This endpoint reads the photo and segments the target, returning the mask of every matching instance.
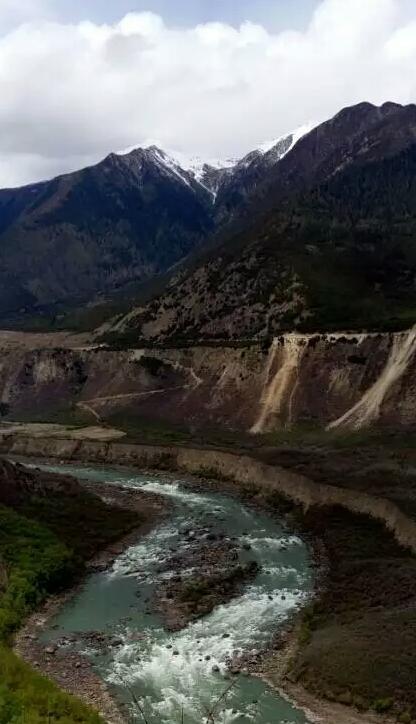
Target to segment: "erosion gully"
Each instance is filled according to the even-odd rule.
[[[70,638],[92,662],[94,669],[109,686],[115,698],[129,709],[131,722],[147,722],[151,724],[186,724],[246,722],[257,724],[306,724],[308,718],[259,678],[249,674],[232,677],[229,672],[229,660],[242,655],[254,655],[266,647],[273,634],[308,597],[312,588],[311,563],[308,548],[302,540],[285,529],[284,523],[245,507],[238,500],[213,492],[199,492],[191,489],[184,480],[170,476],[124,471],[109,468],[59,465],[44,468],[102,484],[114,485],[161,494],[169,500],[170,515],[157,527],[118,557],[108,570],[91,574],[77,593],[48,624],[43,636],[49,643]],[[161,618],[152,607],[158,585],[176,572],[162,567],[173,553],[185,552],[192,543],[188,534],[191,528],[201,529],[236,540],[240,544],[239,557],[241,561],[256,560],[260,567],[257,575],[240,596],[225,604],[217,606],[212,613],[173,633],[165,629]],[[82,635],[93,631],[104,635],[109,646],[96,647]],[[190,576],[196,572],[191,569],[184,573]]]

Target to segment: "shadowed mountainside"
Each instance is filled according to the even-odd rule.
[[[247,220],[247,227],[177,274],[162,294],[106,327],[104,339],[130,345],[144,343],[192,344],[202,340],[269,339],[280,332],[295,329],[320,332],[338,329],[404,329],[416,320],[416,107],[385,104],[380,109],[365,103],[344,111],[304,136],[270,173],[242,214],[252,212],[254,201],[263,214]]]

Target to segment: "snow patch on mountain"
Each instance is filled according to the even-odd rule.
[[[317,125],[311,122],[299,127],[289,133],[285,134],[278,138],[262,144],[258,147],[258,151],[265,155],[281,144],[287,139],[291,139],[289,147],[283,153],[280,157],[280,159],[289,153],[300,139],[307,134]]]
[[[169,151],[169,155],[184,169],[193,174],[196,180],[202,179],[207,168],[218,170],[228,169],[233,167],[238,163],[238,159],[233,159],[203,158],[199,156],[190,156],[180,152],[175,152]]]
[[[191,187],[189,176],[184,168],[170,155],[156,146],[150,146],[147,150],[152,153],[153,158],[158,165],[172,174],[188,186]]]

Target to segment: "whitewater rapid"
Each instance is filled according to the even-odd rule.
[[[230,676],[228,664],[240,656],[254,656],[269,643],[279,624],[304,603],[311,590],[311,577],[308,552],[303,542],[267,516],[248,510],[237,501],[215,493],[209,494],[193,492],[176,480],[155,476],[131,474],[107,469],[60,467],[60,471],[102,482],[150,491],[167,497],[172,503],[171,517],[116,559],[110,570],[92,575],[76,598],[52,621],[46,636],[49,641],[74,632],[97,630],[117,636],[117,644],[104,654],[84,645],[84,652],[91,656],[97,671],[114,689],[115,695],[129,705],[133,722],[143,721],[143,715],[150,724],[201,724],[210,720],[208,712],[214,711],[216,723],[251,722],[258,724],[305,724],[305,715],[283,699],[260,680],[248,675]],[[217,608],[209,615],[174,633],[165,630],[162,621],[150,606],[157,584],[174,573],[163,568],[173,551],[181,554],[191,543],[182,533],[184,529],[203,524],[215,532],[223,531],[241,545],[240,560],[255,560],[261,567],[255,580],[245,588],[242,595]],[[183,575],[193,575],[191,568]],[[139,710],[132,699],[139,701]]]

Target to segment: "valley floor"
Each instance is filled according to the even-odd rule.
[[[62,459],[124,464],[138,467],[179,470],[204,476],[204,483],[215,478],[220,489],[233,490],[247,502],[288,516],[314,539],[323,540],[328,554],[328,573],[316,599],[303,616],[298,637],[299,648],[286,675],[286,690],[303,705],[315,712],[323,722],[352,724],[390,717],[406,724],[416,720],[414,681],[416,673],[416,558],[409,548],[416,550],[416,517],[413,504],[416,481],[413,464],[414,448],[393,436],[388,446],[382,438],[355,439],[355,443],[339,438],[337,444],[314,440],[304,444],[285,443],[249,451],[230,452],[167,446],[146,446],[120,441],[100,443],[86,432],[84,441],[70,439],[62,428],[61,439],[49,437],[46,427],[43,439],[15,433],[3,437],[0,450],[21,454],[58,457]],[[308,512],[304,513],[291,499],[308,504]],[[272,660],[266,675],[273,680]],[[408,544],[405,549],[396,539]]]

